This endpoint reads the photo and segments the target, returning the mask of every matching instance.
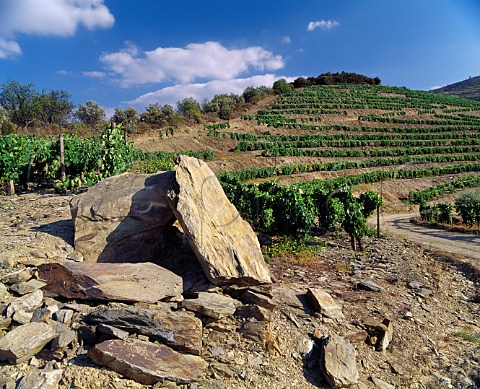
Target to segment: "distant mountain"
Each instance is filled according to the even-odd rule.
[[[480,101],[480,76],[476,76],[463,81],[458,82],[438,89],[431,90],[431,92],[445,94],[460,97],[476,100]]]

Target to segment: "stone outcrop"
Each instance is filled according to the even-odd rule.
[[[174,213],[181,225],[192,248],[201,264],[208,279],[214,284],[254,284],[271,283],[271,276],[263,258],[258,240],[251,226],[241,218],[237,210],[227,198],[220,184],[211,170],[204,162],[191,157],[181,156],[175,170],[175,191],[169,195]]]
[[[141,174],[127,173],[106,179],[98,183],[83,194],[73,199],[71,205],[71,210],[75,231],[75,247],[84,257],[85,261],[96,262],[140,262],[155,261],[159,256],[164,244],[165,228],[173,223],[174,219],[172,210],[168,205],[166,197],[167,191],[173,187],[175,172],[164,172],[157,174]]]
[[[175,259],[169,258],[169,244],[173,229],[172,224],[178,219],[188,242],[209,281],[214,284],[234,284],[253,285],[271,283],[271,277],[262,255],[258,240],[250,225],[242,219],[234,206],[230,203],[217,179],[206,163],[191,157],[180,156],[175,171],[163,172],[152,175],[138,175],[131,173],[105,179],[71,202],[71,211],[75,229],[75,249],[82,254],[86,262],[142,262],[169,263],[168,268],[175,268]]]
[[[125,263],[47,263],[39,266],[39,278],[47,284],[43,289],[47,294],[63,296],[69,298],[96,299],[154,303],[163,299],[172,299],[180,300],[183,289],[182,279],[172,272],[152,263],[135,264]]]

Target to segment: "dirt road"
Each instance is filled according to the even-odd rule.
[[[418,216],[418,213],[409,213],[405,214],[382,215],[381,219],[381,227],[384,232],[403,237],[420,244],[427,248],[453,253],[480,261],[480,235],[459,233],[438,229],[428,228],[416,225],[410,222],[410,218]]]

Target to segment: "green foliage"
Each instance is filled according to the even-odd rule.
[[[377,193],[373,191],[369,191],[362,193],[359,198],[359,200],[363,205],[363,209],[364,217],[367,218],[379,207],[383,205],[382,197]]]
[[[132,107],[128,107],[127,109],[115,108],[114,114],[111,119],[115,123],[118,125],[121,124],[129,133],[133,133],[140,119],[140,115],[136,109]]]
[[[273,83],[272,89],[275,94],[284,94],[293,90],[293,86],[288,83],[287,82],[285,79],[279,79]]]
[[[218,95],[215,95],[211,101],[205,100],[202,105],[203,112],[208,113],[213,113],[217,114],[220,119],[227,120],[231,119],[236,108],[237,108],[245,102],[243,96],[239,96],[234,94],[222,94]]]
[[[23,85],[15,81],[10,81],[3,83],[0,92],[0,104],[6,111],[9,118],[12,123],[22,127],[26,127],[35,120],[36,114],[36,101],[38,94],[35,89],[33,84]]]
[[[103,175],[106,176],[116,175],[129,170],[133,159],[133,145],[129,143],[125,143],[122,125],[114,127],[110,124],[105,130],[101,138],[100,143],[101,147],[100,152],[100,169]]]
[[[177,102],[177,110],[187,121],[195,123],[200,123],[202,119],[202,112],[199,103],[193,98],[186,98]]]
[[[469,192],[463,193],[455,200],[455,208],[460,214],[464,223],[469,226],[478,225],[480,230],[480,191],[473,191]]]
[[[106,118],[106,113],[105,109],[99,106],[99,104],[94,101],[89,101],[84,104],[79,104],[75,113],[76,118],[81,122],[93,129],[98,127],[102,125]]]
[[[175,126],[183,119],[181,115],[176,112],[172,106],[167,104],[161,107],[158,103],[147,105],[145,112],[140,115],[140,120],[148,125],[156,127]]]

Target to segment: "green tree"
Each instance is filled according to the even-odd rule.
[[[133,132],[138,123],[140,119],[140,116],[137,110],[133,107],[129,107],[126,109],[116,108],[112,117],[112,121],[117,124],[121,124],[129,132]]]
[[[244,91],[242,95],[245,102],[248,103],[256,103],[260,98],[260,94],[258,90],[252,86],[248,86]]]
[[[279,79],[273,83],[273,92],[276,94],[283,94],[288,92],[292,90],[294,88],[284,79]]]
[[[177,102],[177,110],[187,121],[196,123],[200,123],[202,119],[202,113],[201,108],[199,104],[195,99],[190,97]]]
[[[15,124],[26,128],[30,124],[35,121],[37,109],[36,105],[36,101],[38,94],[35,89],[33,84],[23,85],[15,81],[8,81],[2,85],[0,92],[0,104],[6,111],[10,121]]]
[[[215,95],[213,99],[209,102],[207,100],[203,102],[202,107],[204,113],[212,112],[217,114],[220,119],[227,120],[231,119],[236,108],[245,102],[243,96],[239,96],[234,94],[222,94],[218,95]]]
[[[95,128],[100,126],[101,124],[105,122],[106,117],[106,113],[105,109],[99,106],[99,104],[94,101],[89,101],[84,104],[79,104],[76,111],[75,115],[79,121],[85,124],[91,128]]]
[[[50,125],[63,126],[71,116],[75,105],[70,101],[71,97],[66,91],[50,90],[52,91],[42,93],[36,97],[36,118],[45,126]]]

